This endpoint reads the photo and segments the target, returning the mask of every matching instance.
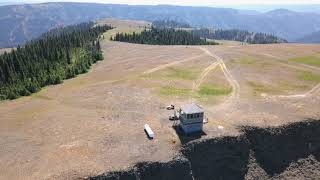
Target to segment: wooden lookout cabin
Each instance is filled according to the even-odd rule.
[[[183,105],[179,111],[179,115],[180,125],[183,131],[187,134],[199,132],[202,132],[204,119],[204,112],[203,108],[196,104],[192,103],[192,104]]]

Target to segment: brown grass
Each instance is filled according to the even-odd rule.
[[[237,133],[236,127],[243,125],[272,126],[300,120],[301,117],[320,116],[319,111],[320,101],[317,96],[297,101],[291,99],[268,101],[264,101],[245,93],[251,93],[254,87],[247,84],[247,80],[257,83],[265,82],[272,83],[278,83],[277,79],[293,84],[313,86],[314,82],[305,81],[301,82],[297,77],[298,70],[280,66],[275,62],[272,68],[264,69],[258,66],[244,66],[229,62],[237,57],[249,56],[253,53],[270,53],[288,60],[290,52],[300,56],[305,56],[319,49],[319,46],[299,45],[292,44],[280,45],[256,45],[231,47],[227,45],[206,47],[222,57],[231,73],[240,84],[240,98],[235,101],[231,101],[227,93],[222,97],[210,96],[169,97],[161,98],[157,92],[164,87],[172,87],[178,89],[192,89],[193,83],[199,73],[214,61],[211,57],[203,56],[191,61],[172,67],[179,70],[170,75],[171,70],[165,69],[153,73],[164,76],[160,78],[148,78],[142,77],[143,73],[156,67],[176,61],[180,61],[195,56],[199,56],[204,53],[195,47],[177,46],[154,46],[130,44],[109,41],[105,39],[101,44],[105,55],[105,60],[94,65],[90,72],[66,81],[62,84],[48,87],[44,90],[30,97],[25,97],[12,101],[5,101],[0,104],[0,169],[6,169],[0,172],[0,179],[72,179],[99,174],[106,171],[121,169],[137,162],[146,161],[168,161],[178,152],[181,144],[175,132],[171,127],[172,123],[167,118],[172,113],[163,108],[170,104],[174,104],[178,107],[184,103],[197,102],[203,106],[210,123],[205,125],[206,138],[229,135]],[[230,85],[219,68],[209,73],[202,85],[207,85],[230,90]],[[156,134],[155,140],[151,141],[146,138],[143,127],[147,122]],[[256,61],[269,61],[265,56],[258,56]],[[217,128],[218,124],[224,126],[223,130]]]

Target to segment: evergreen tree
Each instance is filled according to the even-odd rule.
[[[248,43],[253,44],[262,44],[281,43],[286,43],[287,41],[273,35],[262,33],[254,33],[246,31],[238,30],[228,30],[216,29],[218,30],[211,29],[207,29],[203,28],[205,29],[197,29],[192,31],[192,34],[205,38],[219,40],[226,40],[239,41]]]
[[[172,20],[166,19],[168,20],[157,20],[152,22],[152,25],[157,28],[191,28],[191,26],[189,24],[185,23]]]
[[[5,53],[0,56],[0,99],[14,99],[20,96],[26,96],[32,93],[39,91],[41,87],[48,85],[61,83],[64,79],[71,78],[81,73],[87,72],[91,64],[103,59],[99,38],[102,33],[112,28],[108,26],[94,26],[94,23],[90,22],[91,23],[83,23],[76,25],[55,29],[43,34],[37,39],[27,43],[22,47],[18,46],[16,50],[13,50],[9,53]]]
[[[214,42],[207,42],[205,38],[200,38],[200,36],[195,35],[187,31],[183,30],[177,30],[170,28],[159,28],[151,27],[151,29],[150,30],[146,29],[145,30],[138,34],[134,32],[130,34],[126,33],[118,33],[110,40],[117,41],[143,44],[160,45],[214,45],[218,44]]]

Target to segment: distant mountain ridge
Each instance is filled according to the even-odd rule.
[[[177,20],[181,22],[185,22],[195,27],[205,27],[223,29],[237,29],[246,30],[252,32],[259,32],[271,34],[292,41],[309,34],[320,30],[320,14],[295,12],[281,9],[265,13],[261,13],[250,11],[245,11],[227,8],[192,7],[160,5],[158,6],[142,6],[116,5],[104,4],[82,3],[45,3],[43,4],[20,5],[0,6],[0,47],[10,47],[18,45],[38,36],[43,33],[55,27],[73,24],[88,21],[92,21],[105,18],[109,18],[130,19],[152,21],[164,19],[170,19]]]
[[[276,5],[278,4],[271,5],[273,4],[268,5],[264,4],[265,5],[237,5],[231,6],[232,8],[239,9],[252,10],[256,11],[265,12],[271,11],[275,9],[287,9],[293,11],[301,12],[305,12],[320,13],[320,4],[280,4]]]
[[[311,43],[320,43],[320,31],[316,31],[318,32],[314,32],[303,37],[296,40],[296,42]]]

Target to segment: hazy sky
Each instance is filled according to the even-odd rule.
[[[284,4],[320,4],[320,0],[92,0],[94,1],[86,0],[0,0],[0,2],[7,3],[11,3],[9,2],[16,3],[22,2],[25,3],[46,2],[51,1],[55,2],[59,1],[76,2],[95,2],[102,3],[123,4],[135,4],[133,5],[140,4],[152,5],[163,4],[181,5],[200,6],[208,6],[229,5],[240,5],[249,4],[256,5],[271,4],[275,5]]]

